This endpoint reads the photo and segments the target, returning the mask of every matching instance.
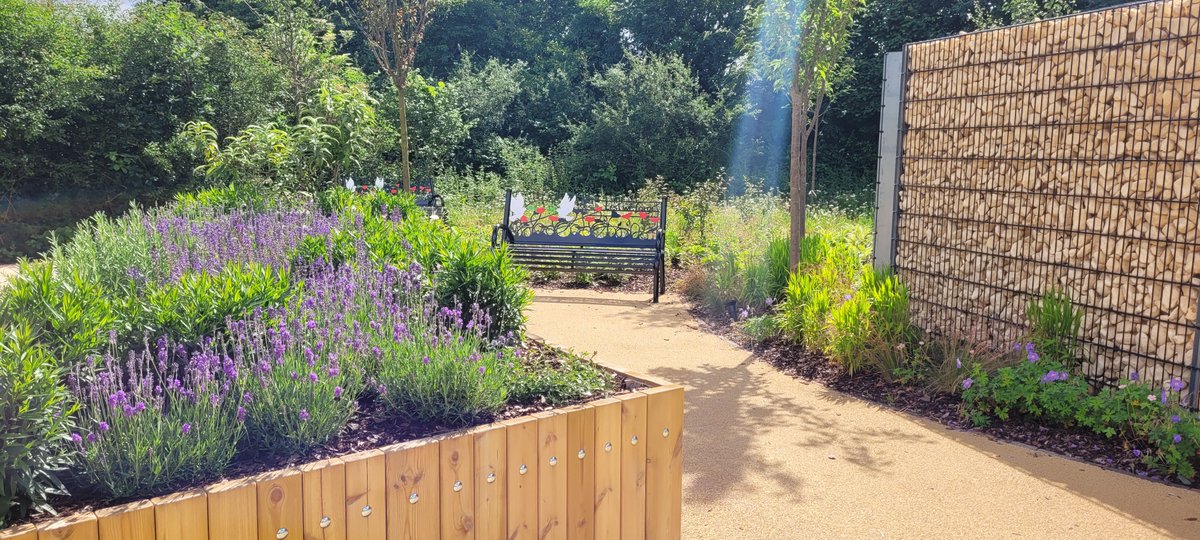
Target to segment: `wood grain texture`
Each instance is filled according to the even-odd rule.
[[[681,536],[682,500],[683,432],[684,393],[681,386],[666,386],[643,391],[647,396],[647,488],[646,493],[647,515],[646,540],[679,540]]]
[[[475,481],[474,458],[474,433],[467,432],[443,438],[440,442],[439,458],[440,476],[440,494],[441,538],[447,540],[473,540],[475,536]]]
[[[95,512],[98,524],[99,540],[155,540],[155,515],[154,504],[146,499],[114,507],[105,508]]]
[[[37,527],[31,524],[24,524],[0,530],[0,540],[38,540],[38,535]]]
[[[84,513],[64,517],[37,525],[38,540],[98,540],[98,532],[97,519],[93,513]]]
[[[385,540],[387,533],[387,484],[386,463],[384,455],[380,450],[370,450],[341,458],[345,465],[346,487],[345,509],[347,538],[355,540]]]
[[[595,444],[595,409],[589,406],[575,407],[567,413],[567,456],[564,461],[567,467],[567,536],[569,540],[592,540],[595,536],[594,510],[595,504],[595,462],[597,458]]]
[[[595,418],[594,444],[595,450],[593,503],[594,507],[594,532],[596,540],[619,540],[621,520],[621,452],[622,446],[621,411],[621,402],[615,399],[605,399],[593,403]]]
[[[340,459],[335,458],[302,465],[300,469],[302,478],[303,498],[303,531],[305,540],[346,540],[346,484],[345,465]]]
[[[501,424],[493,424],[477,429],[474,434],[475,502],[475,536],[477,540],[505,540],[507,533],[507,481],[509,469],[507,465],[507,435],[506,426]]]
[[[512,540],[532,540],[537,539],[539,466],[538,418],[524,417],[505,422],[507,445],[507,471],[508,475],[507,496],[507,539]]]
[[[388,485],[387,506],[387,536],[389,540],[418,540],[440,538],[439,469],[439,441],[424,440],[394,446],[384,451],[385,455]]]
[[[292,539],[303,535],[303,496],[302,475],[298,469],[286,469],[263,474],[256,477],[258,533],[259,540],[274,540],[279,529],[286,529]]]
[[[567,540],[567,466],[565,462],[568,458],[567,439],[567,416],[557,410],[534,414],[538,422],[538,527],[537,531],[539,540]]]
[[[219,538],[223,540],[254,540],[258,534],[257,486],[254,478],[242,478],[225,481],[205,488],[208,507],[208,525],[211,538]]]
[[[646,475],[647,397],[641,393],[633,393],[618,397],[621,403],[622,433],[620,445],[621,449],[621,540],[640,540],[646,537]]]
[[[206,493],[202,489],[172,494],[151,500],[155,506],[155,527],[157,540],[210,540],[209,517]]]

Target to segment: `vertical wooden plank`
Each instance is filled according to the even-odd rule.
[[[647,507],[646,540],[676,540],[681,539],[683,442],[682,438],[684,399],[682,386],[665,386],[644,391],[647,396],[647,489],[646,493]]]
[[[257,502],[258,538],[262,540],[274,540],[282,529],[286,529],[290,538],[295,538],[303,534],[303,489],[301,472],[295,469],[286,469],[266,473],[255,477]]]
[[[388,485],[387,506],[387,539],[392,540],[419,540],[440,538],[439,483],[439,441],[422,440],[390,447],[384,451],[385,455]]]
[[[589,405],[572,409],[567,415],[567,456],[565,460],[567,467],[567,535],[569,540],[592,540],[594,536],[595,464],[596,459],[595,436],[595,410]]]
[[[37,526],[38,540],[98,540],[98,530],[96,516],[91,513],[73,515],[51,521]]]
[[[508,471],[507,460],[507,437],[506,426],[499,424],[494,424],[475,431],[474,448],[475,490],[475,523],[477,540],[505,540],[507,536],[506,518],[507,508],[506,496]]]
[[[538,422],[538,467],[539,471],[538,486],[538,540],[567,540],[567,465],[563,462],[568,458],[567,443],[567,415],[553,411],[535,414]]]
[[[387,532],[387,486],[386,463],[384,455],[380,450],[370,450],[341,458],[345,465],[346,487],[345,509],[347,538],[358,540],[385,540]]]
[[[645,538],[646,526],[646,417],[647,400],[645,394],[634,393],[621,396],[621,482],[621,540],[640,540]]]
[[[241,478],[218,483],[206,488],[208,511],[208,527],[211,538],[226,540],[253,540],[257,538],[258,528],[257,487],[254,478]]]
[[[155,540],[155,517],[154,504],[148,500],[144,500],[99,510],[95,512],[98,524],[99,540]]]
[[[206,493],[200,489],[163,496],[152,500],[155,507],[155,534],[157,540],[206,540],[210,538],[208,525],[209,519]]]
[[[468,432],[441,439],[439,446],[441,529],[442,539],[471,540],[475,539],[475,526],[474,437],[473,433]]]
[[[0,530],[0,540],[38,540],[38,534],[37,527],[31,524],[24,524]]]
[[[619,540],[621,520],[621,450],[622,446],[621,411],[621,402],[615,399],[605,399],[594,403],[595,425],[595,435],[594,442],[595,452],[594,475],[595,481],[593,502],[594,506],[594,531],[596,540]]]
[[[345,465],[340,459],[334,458],[300,466],[302,481],[303,531],[305,540],[346,540],[346,488]]]
[[[505,422],[507,446],[507,526],[509,540],[532,540],[537,538],[539,466],[538,451],[538,420],[532,417],[524,417]]]

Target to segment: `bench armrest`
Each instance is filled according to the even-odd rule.
[[[502,224],[498,224],[493,227],[492,235],[491,236],[492,246],[495,247],[499,245],[498,240],[498,234],[503,232],[503,236],[499,238],[500,241],[508,243],[513,241],[513,235],[510,228],[506,225]]]

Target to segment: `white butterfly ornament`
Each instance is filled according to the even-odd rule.
[[[560,204],[558,211],[558,217],[565,221],[570,221],[572,218],[571,214],[574,210],[576,202],[576,198],[565,194]]]
[[[510,213],[509,220],[510,222],[519,221],[522,216],[524,216],[526,209],[523,194],[519,193],[513,193],[510,199]]]

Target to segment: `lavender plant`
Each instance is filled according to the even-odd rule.
[[[380,362],[378,371],[379,391],[391,411],[401,416],[442,425],[457,426],[493,417],[507,401],[510,365],[502,352],[488,352],[489,344],[485,336],[489,318],[476,305],[465,322],[462,309],[441,308],[434,311],[431,299],[427,299],[423,309],[410,311],[408,321],[394,326],[400,330],[396,339],[383,344],[378,350]]]
[[[234,457],[238,442],[244,433],[244,411],[239,405],[237,396],[238,366],[236,360],[214,348],[209,341],[192,353],[165,337],[140,352],[130,352],[123,361],[114,349],[96,362],[89,363],[71,377],[70,386],[82,408],[80,414],[80,430],[70,436],[81,474],[98,491],[113,497],[150,494],[180,483],[209,477],[222,471]]]

